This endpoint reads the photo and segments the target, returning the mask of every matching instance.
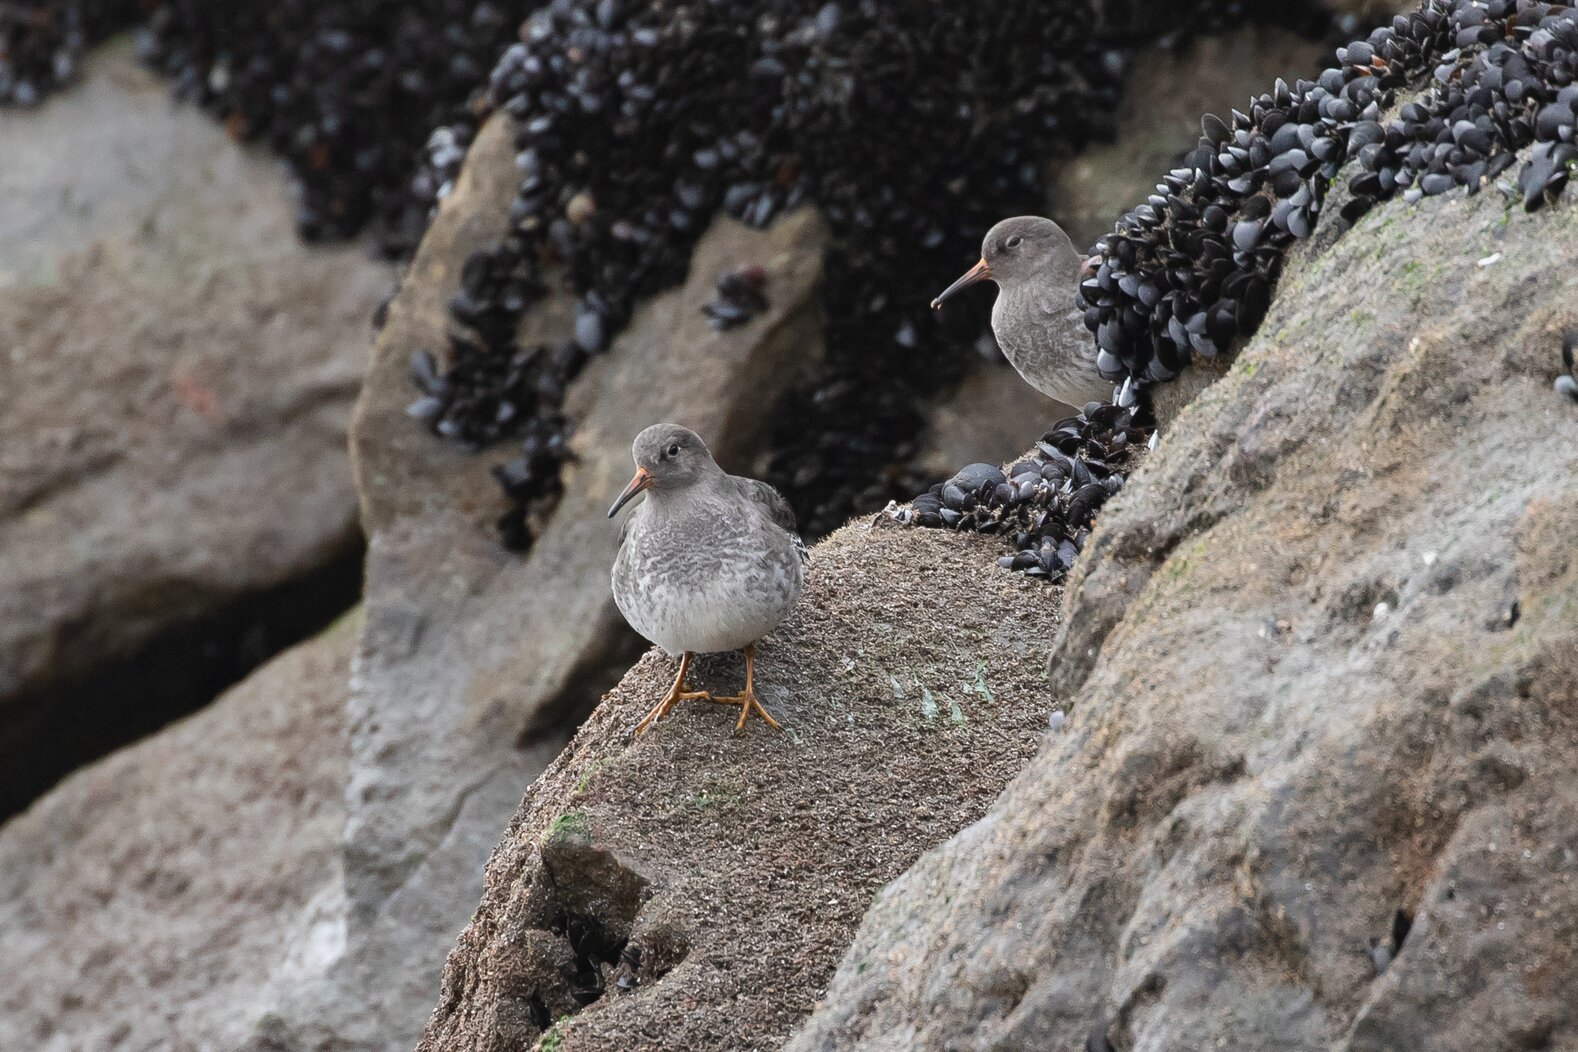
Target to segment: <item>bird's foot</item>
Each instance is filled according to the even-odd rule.
[[[742,694],[734,696],[714,697],[709,698],[714,702],[741,706],[741,711],[735,726],[735,733],[740,732],[744,727],[751,712],[756,711],[773,728],[782,731],[781,727],[758,701],[753,691],[749,687]]]
[[[718,701],[708,691],[685,691],[674,689],[661,701],[651,709],[635,728],[635,734],[640,735],[651,725],[666,716],[681,700],[703,700]]]

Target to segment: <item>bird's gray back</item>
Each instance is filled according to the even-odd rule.
[[[797,524],[795,514],[786,499],[771,485],[752,478],[737,476],[728,476],[733,484],[749,499],[753,501],[765,511],[769,519],[779,527],[792,534],[797,533]]]

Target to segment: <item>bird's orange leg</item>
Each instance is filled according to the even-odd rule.
[[[685,680],[691,656],[690,652],[684,652],[681,657],[677,674],[667,695],[649,711],[636,727],[636,734],[641,734],[652,724],[666,716],[679,701],[695,699],[714,700],[708,691],[685,691]]]
[[[709,700],[720,703],[740,705],[742,710],[735,726],[736,733],[743,729],[750,713],[754,710],[773,728],[782,731],[781,726],[769,715],[756,698],[753,688],[754,643],[745,647],[743,651],[745,660],[745,684],[743,692],[738,696],[713,697]]]

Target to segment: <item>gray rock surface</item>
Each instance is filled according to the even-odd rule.
[[[0,491],[0,772],[15,772],[36,745],[28,736],[39,691],[250,594],[306,576],[357,545],[356,504],[345,446],[350,411],[365,366],[372,312],[393,274],[356,247],[307,249],[295,237],[285,175],[278,163],[235,145],[205,113],[171,105],[166,85],[139,68],[125,45],[95,54],[80,84],[36,110],[0,110]]]
[[[1265,324],[1227,377],[1203,394],[1112,504],[1073,576],[1052,665],[1052,687],[1072,714],[984,819],[929,855],[879,896],[819,1009],[789,1049],[1080,1049],[1095,1028],[1125,1052],[1195,1049],[1468,1050],[1578,1047],[1578,778],[1578,413],[1550,390],[1562,330],[1578,323],[1578,212],[1570,202],[1527,216],[1490,192],[1383,205],[1344,236],[1291,260]]]
[[[824,235],[817,215],[802,210],[762,232],[719,220],[698,245],[687,284],[642,304],[623,336],[578,379],[572,411],[576,459],[566,470],[565,495],[541,526],[537,543],[524,558],[503,550],[493,526],[504,499],[488,468],[515,455],[509,444],[479,456],[429,435],[404,412],[415,396],[407,371],[413,351],[445,351],[446,305],[468,253],[502,235],[516,181],[510,127],[501,117],[482,131],[455,192],[446,199],[389,314],[352,428],[353,455],[369,539],[364,628],[350,703],[350,764],[345,845],[349,922],[342,954],[325,973],[291,992],[259,1038],[258,1048],[391,1048],[414,1044],[438,983],[443,956],[475,907],[484,860],[534,777],[547,766],[602,687],[639,651],[613,605],[608,578],[619,527],[603,514],[632,471],[628,445],[641,426],[664,419],[681,420],[704,434],[726,466],[756,445],[767,406],[820,352],[817,288]],[[721,270],[747,261],[767,269],[770,309],[739,329],[714,333],[701,311]],[[565,333],[571,316],[561,295],[524,320],[523,341]]]
[[[673,661],[650,652],[600,704],[564,753],[535,784],[488,865],[486,896],[446,967],[441,998],[420,1047],[424,1052],[550,1048],[560,1052],[615,1049],[774,1050],[813,1004],[875,892],[931,844],[982,813],[1031,752],[1048,718],[1041,655],[1055,623],[1059,590],[990,565],[999,545],[994,538],[902,530],[881,520],[846,527],[813,549],[806,591],[796,613],[759,647],[756,689],[786,730],[780,734],[759,721],[732,737],[733,715],[701,700],[684,703],[637,740],[631,728],[673,679]],[[735,691],[742,673],[737,657],[705,658],[694,681],[721,694]]]
[[[339,846],[344,822],[345,704],[357,623],[350,617],[321,637],[281,655],[204,711],[71,776],[32,808],[0,828],[0,1004],[0,1048],[52,1052],[236,1048],[266,1015],[279,990],[319,970],[345,940],[344,886]]]

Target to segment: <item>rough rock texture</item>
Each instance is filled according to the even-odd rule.
[[[1550,390],[1562,330],[1578,321],[1578,214],[1570,203],[1528,217],[1491,191],[1381,206],[1345,235],[1291,260],[1269,317],[1231,373],[1199,398],[1104,516],[1071,581],[1051,681],[1073,714],[984,819],[926,858],[879,897],[816,1015],[789,1046],[795,1050],[1080,1048],[1094,1030],[1123,1052],[1204,1048],[1387,1051],[1578,1048],[1578,778],[1578,413]]]
[[[631,728],[673,679],[673,663],[654,650],[601,703],[560,759],[538,780],[489,864],[487,896],[446,967],[442,999],[420,1047],[427,1051],[524,1049],[552,1028],[540,1047],[558,1049],[775,1049],[817,998],[875,890],[907,867],[920,851],[979,815],[1025,760],[1045,726],[1050,705],[1040,667],[1058,608],[1058,590],[991,566],[991,538],[904,530],[885,524],[848,526],[814,549],[806,594],[790,620],[758,649],[757,691],[786,729],[781,735],[757,721],[732,738],[733,715],[705,702],[688,702],[637,740]],[[695,681],[722,694],[737,690],[741,669],[736,657],[706,658]]]
[[[275,659],[203,712],[73,775],[0,831],[0,1016],[0,1048],[45,1051],[234,1048],[260,1019],[279,987],[316,968],[345,938],[339,846],[344,819],[344,709],[357,624],[348,618],[330,632]]]
[[[168,629],[209,615],[238,599],[298,578],[356,549],[356,507],[345,446],[350,411],[365,363],[371,315],[392,274],[357,248],[308,249],[295,239],[284,173],[262,154],[238,149],[206,115],[170,105],[167,87],[137,67],[128,47],[114,47],[91,59],[82,84],[37,110],[0,112],[0,437],[0,799],[34,760],[39,691],[103,661],[127,655]],[[71,705],[70,693],[49,697],[50,705]]]
[[[444,954],[476,905],[483,862],[532,779],[546,767],[603,686],[638,652],[613,604],[607,580],[619,528],[604,512],[632,473],[628,444],[641,426],[669,417],[705,434],[725,465],[755,447],[766,406],[819,353],[817,289],[824,237],[818,216],[804,210],[761,232],[719,221],[698,246],[687,285],[642,304],[623,336],[576,381],[574,460],[565,473],[565,496],[539,526],[537,541],[525,558],[503,550],[492,524],[505,501],[488,468],[515,455],[510,445],[477,456],[427,433],[404,410],[417,395],[407,375],[413,352],[443,351],[448,302],[470,251],[502,235],[517,177],[508,122],[500,117],[484,128],[455,192],[447,198],[390,310],[353,426],[353,456],[369,540],[364,627],[350,704],[350,765],[345,843],[349,927],[337,959],[288,994],[257,1040],[259,1048],[394,1048],[414,1044],[437,987]],[[714,332],[699,307],[713,297],[717,274],[742,260],[766,267],[771,309],[726,334]],[[522,340],[547,339],[571,323],[564,300],[553,300],[526,319]]]

